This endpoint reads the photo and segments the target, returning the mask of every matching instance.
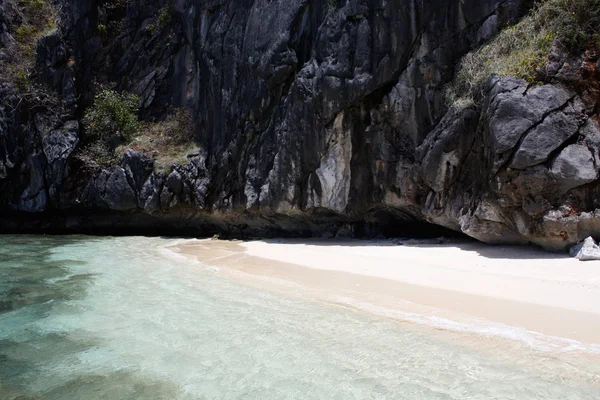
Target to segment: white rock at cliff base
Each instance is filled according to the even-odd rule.
[[[582,242],[574,246],[570,250],[570,255],[575,258],[579,259],[581,261],[600,260],[600,247],[596,243],[592,237],[588,237]]]

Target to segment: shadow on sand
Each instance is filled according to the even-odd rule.
[[[524,259],[547,260],[566,259],[570,258],[568,254],[550,252],[533,245],[510,246],[506,245],[489,245],[466,237],[462,238],[447,238],[442,237],[431,239],[421,239],[399,238],[375,240],[333,239],[312,238],[306,239],[271,239],[259,240],[266,243],[273,244],[291,244],[321,246],[354,247],[396,247],[403,246],[422,249],[424,251],[434,251],[441,248],[458,248],[464,251],[477,253],[480,256],[491,259]]]

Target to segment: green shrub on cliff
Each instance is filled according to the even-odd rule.
[[[38,39],[43,35],[56,27],[55,19],[56,13],[51,2],[44,0],[6,0],[5,9],[10,10],[11,14],[19,17],[13,17],[9,28],[9,32],[15,40],[7,43],[0,56],[0,70],[5,72],[0,74],[0,81],[7,81],[15,84],[19,91],[34,94],[35,90],[31,86],[29,78],[34,68],[35,60],[35,49]]]
[[[170,23],[172,19],[173,12],[173,8],[172,3],[170,0],[160,9],[158,19],[158,23],[160,26],[164,26]]]
[[[536,79],[536,72],[547,63],[550,50],[553,44],[560,45],[568,51],[575,53],[581,52],[586,45],[598,45],[600,34],[600,0],[545,0],[537,2],[531,12],[515,25],[508,27],[492,40],[477,50],[465,56],[458,68],[455,79],[447,92],[448,101],[459,106],[473,103],[478,101],[486,81],[492,74],[507,75],[525,79],[533,83]]]
[[[172,22],[173,16],[173,9],[172,2],[169,0],[158,12],[157,20],[155,23],[151,23],[146,26],[146,30],[152,35],[158,34],[159,30],[167,26]]]
[[[50,19],[54,20],[55,14],[50,1],[43,0],[19,0],[17,3],[26,19],[28,24],[34,25],[39,28],[43,28],[47,23],[48,25]]]
[[[84,119],[85,131],[89,138],[98,139],[106,142],[125,141],[130,141],[140,128],[140,124],[138,120],[137,113],[140,99],[139,96],[131,94],[125,92],[121,93],[108,89],[104,89],[96,95],[93,106],[89,108],[85,114]]]
[[[50,2],[43,0],[12,0],[13,7],[16,8],[22,17],[21,23],[15,30],[13,35],[19,47],[25,51],[29,57],[33,55],[32,49],[35,47],[35,43],[40,36],[56,27],[55,19],[56,17],[56,12]]]

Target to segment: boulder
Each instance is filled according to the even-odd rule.
[[[588,237],[582,242],[574,246],[570,250],[570,256],[578,259],[581,261],[585,261],[600,260],[600,248],[592,237]]]
[[[587,146],[579,144],[575,144],[567,147],[559,154],[552,164],[550,172],[556,179],[560,190],[565,193],[574,188],[595,181],[598,175],[597,167],[594,162],[594,156]]]
[[[546,161],[551,153],[578,132],[578,116],[582,114],[582,107],[579,103],[578,105],[568,105],[565,110],[556,112],[545,118],[542,123],[527,134],[518,149],[510,166],[512,168],[523,169]]]
[[[526,82],[512,78],[498,80],[492,88],[488,97],[489,101],[484,111],[484,115],[489,115],[486,139],[489,143],[494,156],[494,170],[500,168],[509,160],[515,149],[524,136],[537,126],[539,131],[532,132],[532,137],[542,136],[551,128],[543,126],[544,116],[568,104],[572,97],[571,93],[564,87],[556,85],[535,86],[529,90]],[[518,166],[534,163],[541,157],[536,153],[530,154],[529,145],[525,142],[526,146],[516,161]],[[564,123],[566,131],[555,134],[559,143],[571,134],[567,122]],[[555,143],[551,142],[543,146],[542,151],[550,152]],[[549,125],[552,126],[552,121],[548,120]]]
[[[129,184],[138,194],[142,189],[145,183],[152,173],[154,169],[154,163],[153,159],[143,153],[134,151],[128,148],[124,154],[121,161],[121,166],[125,171]]]

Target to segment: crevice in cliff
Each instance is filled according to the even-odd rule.
[[[399,60],[398,65],[387,81],[380,84],[358,97],[351,103],[347,104],[343,107],[335,112],[331,118],[324,123],[327,125],[332,123],[338,113],[356,106],[361,103],[365,102],[366,99],[373,97],[383,98],[385,95],[390,93],[393,88],[397,85],[402,75],[407,68],[416,51],[417,51],[423,35],[427,30],[429,22],[435,13],[435,10],[431,10],[426,19],[427,22],[423,24],[421,28],[416,34],[414,38],[403,57]],[[384,59],[390,55],[382,55],[382,59],[377,62],[372,62],[372,68],[376,69],[383,59]]]
[[[474,152],[476,146],[480,143],[479,138],[477,134],[477,118],[473,118],[473,126],[468,127],[472,130],[472,139],[471,144],[468,149],[458,163],[458,167],[456,171],[452,176],[454,181],[466,178],[466,174],[463,174],[463,169],[467,168],[466,164],[469,159]],[[472,189],[479,195],[482,191],[482,187],[476,188],[476,186],[481,186],[481,182],[477,182],[477,179],[473,179],[470,177],[468,178],[470,185],[467,186],[467,191],[471,191]],[[458,190],[456,186],[453,184],[450,188],[450,192],[454,192]],[[478,113],[474,111],[476,116]]]
[[[490,98],[485,101],[489,104],[494,104],[495,101],[499,95],[516,91],[522,89],[522,87],[520,86],[514,86],[513,88],[507,89],[502,88],[502,90],[497,91],[499,92],[494,93],[493,97]],[[493,84],[489,87],[487,91],[487,95],[489,96],[489,93],[493,92],[495,87],[500,83],[501,79],[496,79]]]
[[[502,7],[511,0],[503,0],[498,3],[493,11],[480,19],[469,24],[463,29],[456,32],[445,41],[434,47],[427,55],[431,54],[440,48],[454,41],[458,37],[464,33],[479,25],[480,26],[487,20],[491,17],[497,14]]]
[[[493,177],[497,176],[499,172],[505,170],[513,161],[522,144],[528,135],[532,131],[539,126],[552,114],[566,109],[574,100],[578,96],[574,95],[561,105],[544,113],[540,119],[540,120],[533,124],[532,126],[522,133],[517,143],[511,150],[510,156],[507,159],[502,165],[498,167],[496,171],[494,172]]]
[[[433,17],[436,11],[432,9],[425,19],[420,31],[418,31],[405,56],[399,63],[399,66],[388,81],[374,88],[348,105],[338,112],[352,107],[362,102],[376,92],[384,92],[384,95],[390,93],[393,87],[397,85],[402,75],[407,69],[414,57],[414,55],[418,49],[423,37],[426,32]],[[448,39],[440,43],[422,56],[421,58],[426,58],[444,46],[453,42],[456,38],[472,29],[476,26],[483,24],[486,20],[497,13],[509,0],[503,0],[496,5],[492,12],[451,35]],[[373,75],[381,60],[376,62],[374,50],[371,53],[371,75]],[[370,6],[369,19],[371,27],[373,26],[374,11],[372,6]],[[374,49],[374,35],[372,35],[372,40],[371,49]],[[333,116],[331,120],[325,123],[330,124],[334,117]]]
[[[313,40],[310,33],[312,26],[312,22],[310,17],[311,7],[311,3],[309,1],[300,8],[291,25],[292,26],[289,44],[295,51],[298,61],[295,70],[296,75],[312,57],[313,45]]]
[[[548,154],[548,160],[542,164],[547,167],[546,168],[550,169],[555,160],[560,154],[563,150],[570,146],[582,142],[583,136],[578,132],[566,140],[558,147],[553,151]],[[585,146],[591,150],[593,155],[593,150],[589,146]],[[595,157],[593,159],[594,165],[596,164]]]

